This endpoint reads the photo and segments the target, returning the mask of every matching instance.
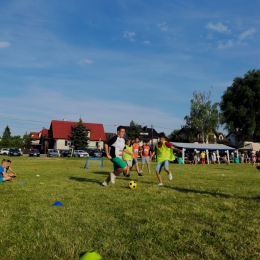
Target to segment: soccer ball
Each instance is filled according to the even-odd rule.
[[[131,180],[129,183],[129,188],[131,189],[135,189],[137,187],[137,183],[135,181]]]

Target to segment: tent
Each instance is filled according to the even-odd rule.
[[[238,149],[240,150],[244,150],[255,151],[259,151],[260,149],[260,143],[251,143],[241,148]]]
[[[206,151],[207,157],[208,158],[207,162],[209,165],[209,156],[208,151],[217,151],[218,164],[219,162],[220,164],[219,157],[219,151],[226,151],[227,153],[228,161],[229,163],[229,152],[231,151],[235,151],[236,149],[236,148],[231,147],[221,144],[205,144],[189,143],[185,143],[171,142],[172,145],[177,148],[182,149],[182,158],[184,163],[184,156],[185,150],[195,150]]]

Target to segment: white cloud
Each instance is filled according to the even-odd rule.
[[[219,23],[214,24],[210,22],[210,24],[209,22],[206,26],[206,28],[217,31],[217,32],[222,33],[229,33],[230,31],[228,27],[229,26],[223,25],[223,24],[219,22]]]
[[[169,29],[165,22],[157,24],[158,28],[163,31],[167,31]]]
[[[150,41],[143,41],[142,43],[146,45],[150,45],[151,44]]]
[[[133,41],[132,42],[136,40],[132,37],[135,37],[136,33],[135,32],[125,31],[124,30],[123,38],[129,39],[129,41]]]
[[[85,59],[82,60],[78,63],[81,64],[92,64],[93,62],[93,61],[85,58]]]
[[[255,33],[257,31],[253,28],[251,29],[250,29],[242,33],[238,36],[239,41],[243,41],[244,40],[248,37],[249,37]]]
[[[229,41],[219,41],[218,44],[218,49],[225,49],[230,48],[234,46],[234,44],[232,40],[227,40]]]
[[[10,43],[8,42],[0,42],[0,48],[5,48],[10,46]]]

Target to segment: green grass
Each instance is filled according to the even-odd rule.
[[[0,217],[1,221],[0,238],[0,259],[6,260],[41,259],[79,259],[81,254],[89,250],[95,250],[105,259],[190,259],[260,259],[260,172],[249,164],[213,165],[170,165],[173,175],[173,180],[169,181],[165,172],[162,172],[164,187],[156,187],[158,182],[154,172],[150,173],[144,172],[144,177],[139,179],[133,170],[130,176],[139,183],[137,189],[131,191],[128,187],[128,180],[122,176],[118,177],[115,184],[110,187],[102,187],[101,183],[112,169],[112,164],[105,159],[103,169],[99,169],[99,162],[93,160],[89,164],[90,169],[84,169],[85,159],[65,158],[31,158],[24,156],[20,158],[12,158],[12,167],[19,175],[10,183],[0,184]],[[51,205],[56,201],[61,201],[64,205],[58,208]],[[153,170],[156,163],[152,163]],[[17,183],[27,182],[23,185]]]

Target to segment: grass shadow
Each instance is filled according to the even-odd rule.
[[[198,190],[183,188],[167,186],[164,187],[168,188],[173,189],[179,192],[187,193],[204,194],[210,195],[215,197],[219,196],[220,197],[227,198],[231,198],[232,196],[230,195],[217,192],[202,191]]]
[[[85,178],[79,177],[69,177],[69,181],[70,180],[81,182],[85,182],[96,183],[101,184],[102,182],[92,179]]]

